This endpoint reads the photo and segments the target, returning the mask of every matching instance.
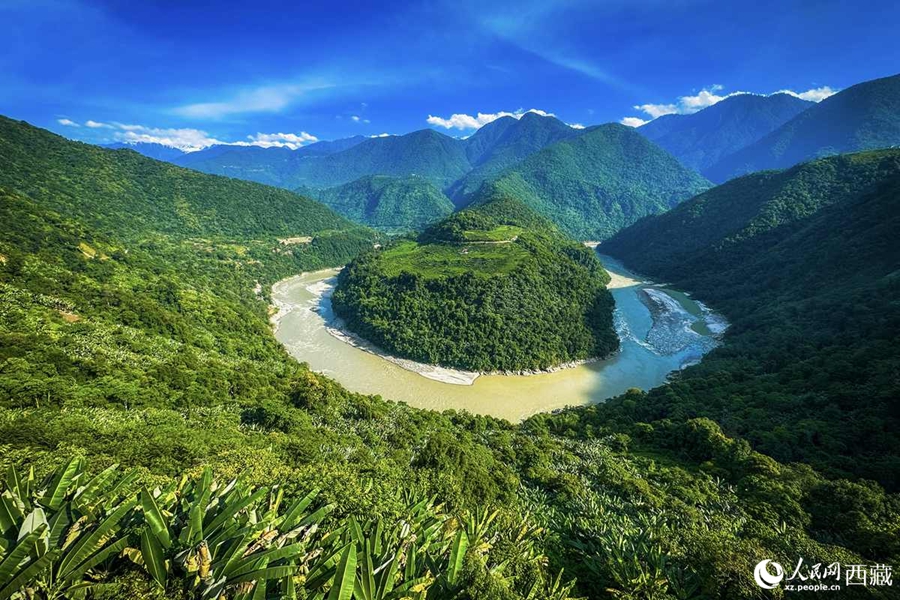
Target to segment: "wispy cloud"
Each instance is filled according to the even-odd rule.
[[[81,127],[78,123],[67,118],[61,118],[56,120],[58,123],[64,126],[75,127]]]
[[[382,133],[380,134],[375,134],[368,136],[371,138],[380,138],[391,137],[395,135],[396,134]]]
[[[326,80],[313,80],[303,84],[283,84],[258,87],[241,91],[224,101],[194,103],[176,107],[172,112],[178,115],[191,118],[216,119],[238,114],[253,113],[279,112],[294,104],[308,94],[335,86]]]
[[[296,149],[302,146],[319,141],[317,137],[306,132],[301,131],[299,134],[289,133],[258,133],[254,135],[248,136],[250,143],[240,142],[236,142],[231,145],[247,145],[265,147],[287,147],[292,149]]]
[[[447,118],[430,115],[426,120],[428,124],[449,129],[457,129],[462,130],[477,129],[502,117],[512,117],[518,119],[528,113],[534,113],[543,116],[555,116],[554,114],[538,109],[519,109],[513,112],[481,113],[480,112],[473,116],[468,114],[460,113],[453,114]]]
[[[102,128],[111,129],[115,127],[109,124],[92,120],[88,120],[85,122],[85,126],[96,129]]]
[[[363,123],[367,124],[370,123],[370,120],[359,116],[357,115],[351,115],[351,120],[357,123]]]

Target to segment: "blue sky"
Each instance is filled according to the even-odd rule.
[[[0,21],[6,24],[0,43],[0,114],[25,120],[73,138],[96,142],[145,139],[194,148],[218,141],[290,146],[354,135],[398,134],[429,127],[460,137],[497,114],[533,109],[549,112],[569,123],[593,124],[628,119],[633,124],[665,112],[695,110],[737,91],[768,93],[786,89],[818,99],[833,90],[900,71],[900,2],[875,0],[865,2],[762,0],[735,2],[696,0],[471,2],[467,0],[391,3],[152,0],[0,0]]]

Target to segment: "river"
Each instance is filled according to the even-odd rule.
[[[648,282],[628,271],[614,258],[600,256],[612,278],[609,288],[616,301],[614,320],[621,342],[620,351],[606,359],[554,372],[531,375],[482,375],[473,380],[462,373],[459,381],[470,385],[446,383],[416,373],[373,353],[354,346],[329,332],[329,326],[336,325],[329,298],[338,270],[330,270],[306,273],[280,281],[272,287],[272,298],[279,312],[272,318],[276,337],[298,361],[308,363],[311,369],[329,376],[353,391],[381,396],[417,407],[436,410],[455,409],[496,416],[516,422],[538,412],[597,402],[618,395],[631,388],[650,389],[663,384],[670,373],[696,361],[719,343],[717,338],[727,325],[722,318],[682,292]]]

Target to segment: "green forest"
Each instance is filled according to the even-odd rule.
[[[611,342],[603,270],[592,253],[541,228],[542,219],[512,199],[500,199],[437,225],[417,242],[406,239],[375,253],[380,237],[291,192],[180,169],[125,150],[104,150],[64,139],[18,122],[0,119],[0,415],[0,598],[217,598],[555,600],[610,597],[632,599],[760,599],[752,567],[765,557],[785,563],[898,564],[900,517],[895,455],[867,456],[817,422],[836,427],[864,394],[870,398],[852,429],[889,449],[897,434],[887,417],[896,414],[896,266],[897,177],[887,175],[871,188],[780,229],[772,250],[717,275],[734,286],[716,297],[699,273],[689,287],[733,319],[725,345],[665,387],[646,393],[634,390],[604,405],[538,415],[518,424],[456,411],[438,413],[355,393],[293,361],[270,333],[268,288],[283,276],[350,262],[363,266],[409,244],[493,242],[512,232],[521,270],[539,286],[555,279],[573,287],[567,318],[599,298],[599,336]],[[840,597],[891,598],[891,588],[846,589]],[[803,236],[829,242],[813,258]],[[492,278],[474,273],[464,279],[477,288]],[[421,272],[409,278],[427,290],[429,279]],[[760,292],[759,300],[737,292],[745,285]],[[623,240],[618,253],[637,267]]]
[[[520,220],[517,215],[531,210],[508,199],[500,199],[498,208],[464,210],[423,232],[417,241],[406,239],[358,257],[341,272],[333,298],[334,310],[352,331],[390,353],[421,362],[481,372],[540,370],[579,360],[606,356],[618,348],[618,339],[612,327],[613,298],[604,285],[610,280],[592,250],[562,237],[550,223],[534,226],[541,218],[534,214]]]

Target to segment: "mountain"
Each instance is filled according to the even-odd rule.
[[[604,240],[622,228],[647,215],[667,210],[684,200],[708,188],[710,184],[701,176],[683,166],[673,157],[631,128],[616,124],[608,124],[586,130],[576,137],[559,142],[531,155],[482,188],[475,197],[474,203],[483,203],[498,195],[514,197],[553,221],[567,233],[577,239]]]
[[[116,232],[121,236],[145,236],[156,233],[178,236],[304,236],[320,231],[356,228],[350,222],[318,203],[285,190],[242,181],[208,175],[147,158],[135,152],[124,152],[71,141],[27,124],[0,116],[0,155],[3,167],[0,171],[0,186],[28,195],[44,207],[103,230]]]
[[[303,193],[323,203],[342,215],[352,220],[375,228],[398,231],[406,231],[419,229],[450,214],[455,209],[452,203],[438,188],[419,176],[394,177],[379,175],[368,175],[347,184],[321,190],[306,190],[299,188],[297,193]]]
[[[771,133],[754,143],[725,157],[706,169],[705,174],[713,181],[722,182],[739,175],[760,170],[786,168],[801,162],[824,156],[870,149],[887,148],[900,144],[900,74],[855,85],[826,99],[798,115]]]
[[[484,372],[550,369],[569,362],[606,356],[618,348],[619,340],[613,328],[613,298],[605,286],[610,279],[592,250],[560,234],[558,230],[522,204],[503,197],[488,204],[458,212],[429,228],[415,240],[404,238],[384,248],[361,254],[342,271],[332,299],[335,311],[352,331],[393,355],[427,363]]]
[[[123,143],[119,142],[102,146],[109,149],[128,149],[133,150],[152,159],[174,162],[180,157],[185,156],[185,152],[179,149],[155,143],[140,142],[138,143]]]
[[[295,187],[303,186],[323,188],[348,183],[366,175],[385,175],[401,177],[415,175],[427,180],[441,190],[470,170],[464,142],[427,128],[404,135],[369,139],[347,150],[318,158],[312,158],[298,162],[296,170],[288,177]]]
[[[742,94],[730,97],[694,114],[684,115],[665,115],[638,128],[640,133],[676,157],[684,165],[701,173],[722,158],[739,150],[760,139],[815,104],[784,93],[767,96],[751,94]]]
[[[725,347],[707,356],[689,378],[681,379],[678,408],[662,397],[646,409],[658,418],[673,409],[680,415],[724,417],[728,431],[746,437],[758,449],[780,460],[802,460],[833,474],[851,473],[877,480],[892,489],[900,489],[900,419],[896,402],[900,389],[895,374],[900,371],[900,356],[895,347],[900,325],[900,246],[896,243],[900,222],[900,150],[882,150],[820,159],[780,172],[763,172],[738,178],[693,198],[665,214],[646,218],[606,242],[601,248],[642,273],[692,291],[696,297],[717,307],[733,322]]]
[[[346,150],[370,138],[355,136],[350,138],[318,142],[294,150],[286,147],[277,147],[265,148],[254,146],[216,145],[196,152],[186,153],[172,161],[176,164],[207,173],[227,176],[285,188],[293,188],[286,182],[297,168],[297,164],[310,157],[319,157]]]
[[[497,176],[504,170],[549,145],[579,135],[583,131],[574,128],[553,117],[544,116],[533,113],[527,113],[520,118],[504,117],[487,124],[466,140],[466,153],[473,169],[454,184],[447,192],[457,206],[465,205],[484,182]]]

